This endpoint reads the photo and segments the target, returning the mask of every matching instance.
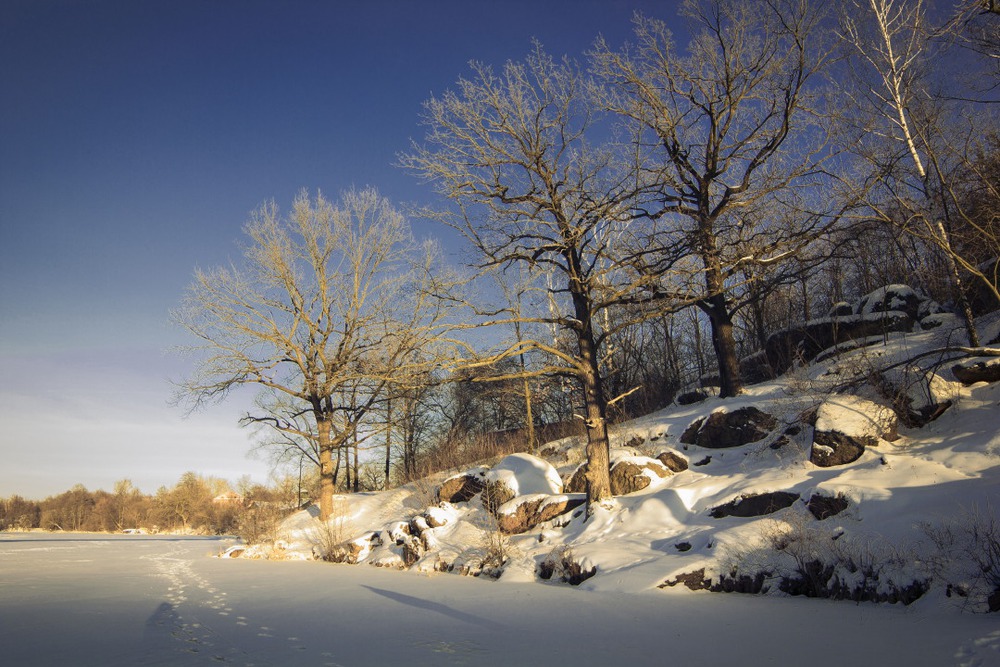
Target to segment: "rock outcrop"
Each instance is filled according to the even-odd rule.
[[[859,459],[867,448],[877,446],[880,440],[895,441],[898,418],[893,410],[862,398],[849,395],[837,395],[829,398],[818,407],[810,457],[812,463],[820,467],[829,467],[847,464]]]
[[[740,446],[763,439],[777,424],[777,420],[772,416],[752,406],[747,406],[730,412],[720,409],[713,412],[706,418],[695,420],[680,437],[680,443],[693,444],[708,448],[730,448]]]

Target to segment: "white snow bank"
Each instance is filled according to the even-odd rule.
[[[869,437],[879,438],[894,429],[896,422],[896,415],[891,409],[860,397],[846,394],[828,397],[818,409],[815,427],[817,431],[834,431],[856,438]]]
[[[486,474],[486,481],[491,482],[502,482],[517,496],[532,494],[560,494],[562,490],[562,481],[558,472],[553,466],[543,459],[527,454],[513,454],[504,458]]]

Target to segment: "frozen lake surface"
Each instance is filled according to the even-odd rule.
[[[577,590],[563,585],[482,581],[453,575],[430,575],[310,562],[271,562],[211,558],[232,542],[217,538],[0,533],[0,663],[7,665],[59,666],[172,665],[339,665],[345,667],[439,665],[730,665],[998,665],[1000,632],[995,615],[960,614],[943,600],[919,602],[909,607],[674,591],[634,595]]]

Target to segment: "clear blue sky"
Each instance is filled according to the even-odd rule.
[[[38,499],[79,484],[109,490],[117,479],[128,477],[147,493],[175,482],[186,469],[233,479],[245,473],[264,481],[266,463],[246,459],[250,435],[236,426],[240,403],[224,404],[189,418],[167,404],[172,388],[167,379],[185,375],[185,361],[165,351],[187,340],[169,324],[169,311],[177,306],[196,266],[209,267],[235,258],[246,214],[271,197],[286,207],[301,187],[336,197],[345,187],[374,185],[398,204],[432,199],[432,192],[392,166],[396,154],[424,133],[417,122],[423,100],[450,87],[472,58],[496,65],[525,56],[535,37],[553,54],[580,57],[600,32],[617,45],[630,35],[633,10],[670,20],[676,3],[650,0],[276,0],[269,2],[214,0],[4,0],[0,5],[0,347],[0,498],[15,493]],[[416,222],[420,234],[435,231]]]

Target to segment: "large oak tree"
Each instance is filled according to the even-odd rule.
[[[346,192],[339,203],[301,193],[286,216],[271,202],[254,211],[244,230],[249,238],[242,264],[197,272],[182,307],[174,318],[201,342],[191,350],[198,356],[194,373],[180,385],[181,395],[195,404],[225,397],[238,387],[251,386],[263,390],[263,400],[257,400],[257,410],[246,415],[243,422],[263,424],[288,437],[309,443],[319,463],[321,519],[331,516],[334,487],[333,455],[354,438],[360,424],[387,394],[419,374],[430,358],[414,351],[428,348],[446,311],[441,301],[434,299],[434,247],[415,242],[405,218],[373,189]]]

